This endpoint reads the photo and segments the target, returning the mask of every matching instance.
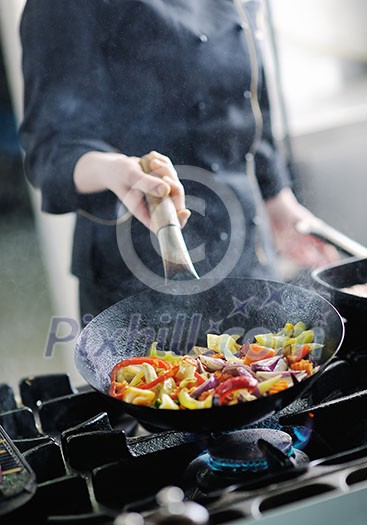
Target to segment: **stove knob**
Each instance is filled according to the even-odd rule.
[[[138,513],[134,512],[123,512],[116,517],[113,523],[113,525],[144,525],[145,521],[142,515]]]
[[[209,514],[206,508],[192,501],[184,501],[184,493],[179,487],[173,486],[169,486],[160,490],[156,496],[156,500],[160,507],[155,516],[154,523],[158,525],[208,525],[209,521]]]
[[[167,486],[160,490],[156,496],[156,501],[159,506],[157,510],[143,515],[135,512],[122,512],[114,519],[114,525],[209,525],[209,513],[206,508],[192,501],[184,501],[184,493],[179,487],[173,486]]]

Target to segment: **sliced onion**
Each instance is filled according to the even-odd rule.
[[[301,381],[307,374],[303,371],[298,371],[288,370],[286,371],[269,371],[257,371],[256,376],[256,377],[260,382],[265,381],[272,378],[273,377],[279,376],[282,378],[288,379],[292,379],[293,381],[293,377],[296,377],[296,381]]]
[[[228,365],[227,365],[223,368],[222,372],[232,374],[230,375],[237,376],[241,375],[245,376],[250,377],[255,377],[255,374],[248,365],[242,364],[232,363]]]
[[[190,394],[191,397],[195,398],[199,397],[202,393],[208,390],[216,387],[219,383],[219,382],[218,378],[214,375],[212,375],[208,380],[203,383],[192,392]]]
[[[273,370],[274,371],[286,371],[288,368],[288,364],[286,358],[283,357],[277,362]]]
[[[214,371],[223,369],[226,364],[225,360],[219,358],[215,358],[207,355],[201,354],[203,355],[198,356],[204,366],[210,371]]]
[[[252,370],[256,372],[261,371],[272,372],[275,368],[281,358],[281,356],[276,356],[272,357],[260,360],[253,363],[251,365]]]

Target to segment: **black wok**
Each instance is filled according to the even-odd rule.
[[[357,284],[367,283],[367,258],[354,257],[350,257],[338,263],[315,269],[311,274],[315,284],[314,289],[335,306],[346,322],[345,330],[346,332],[346,343],[359,346],[361,339],[361,331],[366,322],[367,316],[367,298],[345,292],[341,289]]]
[[[150,290],[121,301],[110,307],[94,318],[81,332],[75,348],[75,360],[77,368],[86,381],[96,390],[108,396],[112,403],[118,403],[147,429],[204,432],[231,430],[254,423],[277,412],[289,404],[318,379],[323,369],[335,355],[340,347],[344,336],[344,323],[337,310],[324,298],[312,291],[293,285],[263,280],[228,278],[217,284],[204,278],[191,284],[191,295],[174,294],[174,284],[162,288],[158,291]],[[309,327],[315,327],[324,344],[320,361],[320,370],[305,380],[277,394],[246,403],[208,409],[173,411],[133,405],[120,401],[108,395],[111,368],[119,361],[128,357],[145,354],[153,341],[159,340],[162,348],[184,354],[194,345],[206,345],[206,332],[219,333],[229,332],[243,335],[241,341],[252,341],[255,334],[267,331],[276,332],[287,322],[295,323],[302,320]]]

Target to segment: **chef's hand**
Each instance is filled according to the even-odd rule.
[[[306,208],[300,204],[293,193],[289,188],[285,188],[277,195],[273,198],[266,201],[265,206],[269,216],[275,245],[279,253],[292,259],[301,267],[310,269],[333,263],[338,261],[340,257],[336,249],[331,245],[314,236],[298,232],[295,225],[301,220],[313,219],[315,216]]]
[[[181,228],[185,225],[191,213],[185,206],[185,196],[183,187],[179,180],[177,173],[169,158],[157,152],[148,153],[151,171],[155,175],[146,173],[142,170],[139,157],[129,157],[119,153],[91,151],[85,154],[77,161],[74,171],[74,182],[76,189],[79,193],[93,193],[108,190],[112,191],[132,214],[148,228],[150,228],[150,215],[144,197],[147,194],[163,198],[170,195],[175,205]]]

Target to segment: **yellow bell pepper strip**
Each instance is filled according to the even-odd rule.
[[[298,343],[304,344],[313,342],[314,338],[314,332],[312,329],[308,330],[305,330],[305,325],[302,323],[297,323],[294,327],[292,336],[291,333],[290,325],[286,324],[284,328],[280,332],[276,333],[268,333],[255,335],[255,339],[258,344],[269,347],[275,349],[287,346],[291,344]]]
[[[169,351],[158,350],[157,347],[157,342],[153,342],[150,347],[147,353],[147,356],[151,357],[155,357],[166,360],[171,363],[176,363],[181,360],[182,360],[182,356],[178,355],[173,352]]]
[[[295,338],[295,343],[301,344],[305,344],[312,343],[314,340],[314,331],[312,330],[304,330],[303,332],[296,337]]]
[[[261,395],[262,395],[269,391],[270,388],[282,378],[282,375],[280,374],[278,375],[265,381],[261,382],[258,383],[258,389]]]
[[[290,323],[286,323],[282,329],[276,335],[284,336],[289,337],[293,337],[294,335],[294,331],[295,327],[294,325]],[[305,328],[306,327],[302,328],[305,329]],[[302,329],[301,331],[303,331]]]
[[[182,380],[179,384],[180,388],[187,387],[196,387],[204,383],[207,380],[203,376],[196,371],[194,371],[193,377],[188,377]]]
[[[186,387],[180,390],[178,395],[178,399],[181,406],[188,409],[198,409],[211,408],[212,404],[212,396],[208,396],[205,400],[199,401],[191,397]]]
[[[128,403],[138,405],[151,406],[156,396],[155,392],[151,390],[144,390],[140,388],[133,387],[127,386],[122,395],[122,400]]]
[[[228,348],[224,348],[223,353],[225,360],[229,363],[242,363],[242,359],[239,359],[241,358],[235,356]]]
[[[268,334],[261,334],[255,335],[255,339],[257,343],[261,346],[268,347],[273,349],[277,349],[287,345],[295,342],[294,338],[289,338],[288,336],[280,335],[270,333]]]
[[[229,334],[223,334],[219,335],[213,334],[207,334],[207,345],[209,349],[223,353],[226,348],[233,354],[237,352],[242,346],[236,342],[239,336],[232,336]]]
[[[191,381],[194,380],[195,376],[194,376],[196,369],[196,363],[195,365],[183,361],[183,362],[180,363],[178,372],[177,373],[177,379],[182,380],[190,379]]]
[[[300,321],[294,325],[293,336],[294,337],[298,337],[302,332],[306,330],[306,324]]]
[[[161,402],[159,406],[159,409],[164,409],[179,410],[179,408],[178,404],[173,401],[170,397],[170,396],[164,393],[162,393],[161,398]]]

